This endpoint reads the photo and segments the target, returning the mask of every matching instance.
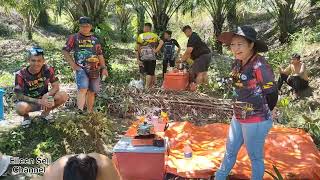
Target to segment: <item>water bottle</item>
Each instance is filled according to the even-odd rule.
[[[191,159],[192,157],[192,150],[190,141],[187,141],[184,146],[184,158],[187,159]]]
[[[101,81],[102,79],[103,83],[106,79],[108,77],[106,75],[102,75]]]
[[[185,167],[185,171],[187,172],[191,172],[193,167],[192,164],[192,158],[193,154],[192,153],[191,142],[188,140],[187,140],[184,146],[184,153]]]

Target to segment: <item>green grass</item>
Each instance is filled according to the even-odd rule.
[[[13,86],[14,82],[14,75],[7,72],[3,72],[5,73],[0,73],[0,88],[9,87],[9,86]]]
[[[3,133],[0,138],[0,152],[13,156],[19,157],[30,158],[39,157],[46,154],[51,156],[52,161],[54,161],[66,154],[75,153],[81,153],[98,152],[106,154],[100,147],[103,143],[110,144],[115,143],[115,134],[116,130],[113,122],[102,113],[97,113],[85,116],[75,115],[70,112],[62,112],[64,113],[55,114],[55,124],[49,125],[35,118],[33,123],[30,128],[24,129],[20,127],[15,128]]]

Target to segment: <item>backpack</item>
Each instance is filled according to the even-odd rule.
[[[171,39],[170,41],[168,41],[164,43],[164,58],[167,59],[172,60],[174,56],[175,50],[175,46],[172,41]]]
[[[141,46],[140,53],[140,57],[142,61],[147,61],[156,60],[156,55],[153,49],[150,45],[145,45],[147,46]]]

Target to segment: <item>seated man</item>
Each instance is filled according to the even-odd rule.
[[[291,63],[287,68],[283,69],[281,67],[279,68],[280,74],[280,76],[278,82],[278,89],[280,90],[284,82],[285,82],[290,86],[291,86],[296,96],[299,96],[299,93],[305,89],[308,88],[308,77],[306,68],[305,64],[300,61],[300,55],[298,54],[293,54],[291,59]]]
[[[31,123],[29,115],[29,112],[44,110],[42,111],[41,118],[47,121],[51,121],[49,115],[50,111],[65,103],[67,101],[68,97],[67,93],[59,91],[59,85],[58,78],[55,76],[54,69],[45,63],[45,60],[43,56],[43,49],[39,47],[32,47],[28,52],[28,58],[29,66],[26,67],[17,72],[15,78],[15,87],[14,91],[19,101],[17,104],[16,109],[19,115],[24,117],[24,121],[22,123],[23,127],[28,127]],[[49,84],[51,84],[51,88],[49,92]]]
[[[91,153],[87,155],[83,154],[75,155],[67,155],[59,159],[47,168],[44,175],[44,180],[119,180],[120,178],[111,160],[107,157],[101,154],[95,153]]]

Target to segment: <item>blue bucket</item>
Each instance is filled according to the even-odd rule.
[[[4,120],[4,98],[5,90],[0,88],[0,121],[3,120]]]

